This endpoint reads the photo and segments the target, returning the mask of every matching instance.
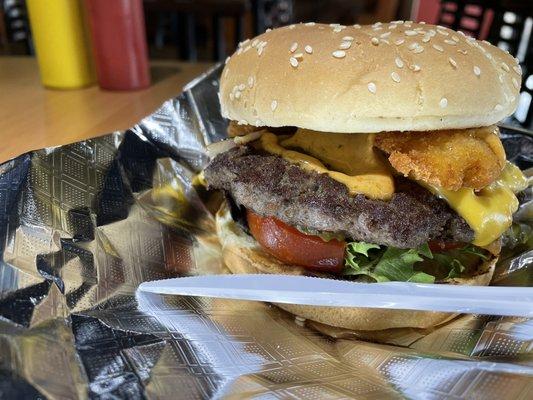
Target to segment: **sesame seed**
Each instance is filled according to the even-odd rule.
[[[513,69],[515,72],[516,73],[520,75],[522,73],[521,68],[520,66],[516,65],[512,67],[514,68]]]
[[[517,89],[521,88],[520,87],[520,85],[516,79],[516,78],[513,77],[512,80],[513,86]]]
[[[295,25],[293,24],[291,25],[289,25],[288,29],[294,29],[295,27]]]
[[[457,36],[453,35],[451,37],[453,41],[458,42],[459,42],[459,38]]]
[[[391,35],[391,32],[387,32],[380,34],[380,38],[385,38]]]
[[[274,111],[275,111],[275,108],[276,110],[278,104],[276,100],[273,100],[271,103],[271,110]]]
[[[373,24],[372,25],[373,28],[380,27],[382,24],[382,22],[377,22]]]
[[[490,53],[486,53],[485,56],[487,59],[492,60],[492,55]]]
[[[232,100],[234,100],[234,95],[231,91],[229,95],[230,100],[234,101]]]
[[[442,35],[447,36],[450,34],[446,31],[441,29],[437,29],[437,32]]]
[[[299,65],[297,64],[299,64],[297,59],[293,57],[290,57],[289,61],[291,66],[295,68]]]
[[[436,50],[440,52],[443,52],[444,50],[441,46],[434,44],[431,46]]]
[[[430,41],[431,39],[431,37],[429,36],[425,36],[422,38],[422,42],[426,43]]]
[[[367,87],[370,93],[375,94],[377,90],[377,88],[374,82],[369,82],[371,83],[368,83]]]
[[[453,66],[452,67],[456,69],[457,67],[457,63],[454,59],[450,57],[451,58],[448,58],[449,63]]]
[[[225,64],[227,64],[230,58],[229,55],[225,60]]]
[[[351,46],[351,42],[349,41],[346,41],[342,42],[339,46],[339,48],[345,50],[350,48]]]
[[[407,47],[411,50],[413,50],[419,47],[420,46],[419,43],[415,42],[412,43]]]
[[[504,75],[500,74],[499,73],[498,78],[501,84],[502,82],[503,84],[504,79],[503,81],[503,76]]]
[[[240,91],[236,91],[234,95],[236,99],[239,99],[241,97],[241,93]]]
[[[427,23],[424,21],[420,21],[419,24],[425,25]]]
[[[372,44],[377,46],[378,44],[379,46],[379,39],[375,37],[372,37],[371,42]]]
[[[499,111],[503,110],[503,106],[499,104],[497,104],[494,106],[494,110],[497,111]]]
[[[352,26],[356,29],[360,29],[361,28],[360,24],[355,24]]]
[[[482,43],[484,43],[488,45],[491,45],[491,43],[486,40],[482,40]]]
[[[464,55],[465,55],[467,54],[467,50],[459,49],[456,51]]]
[[[332,53],[333,57],[338,58],[344,58],[346,56],[346,52],[342,50],[337,50]]]
[[[248,122],[245,120],[239,120],[238,123],[238,125],[248,125]]]
[[[314,26],[315,24],[315,22],[309,22],[304,25],[308,26]]]
[[[261,55],[264,50],[264,46],[260,46],[257,48],[257,52],[259,56]]]
[[[445,38],[444,43],[451,45],[457,45],[455,44],[457,43],[452,40],[446,39]]]
[[[303,53],[296,53],[293,57],[297,59],[303,59]]]
[[[265,31],[265,33],[267,33],[273,30],[271,28],[267,28]]]
[[[338,33],[342,31],[342,28],[338,27],[337,27],[333,29],[333,32]]]
[[[448,100],[447,99],[443,97],[439,102],[439,106],[442,108],[446,108],[448,104]]]
[[[257,44],[259,43],[259,40],[258,39],[254,39],[251,44],[253,48],[254,47],[258,45]]]
[[[424,47],[422,47],[420,46],[413,50],[413,53],[417,54],[422,52],[424,51]]]
[[[242,51],[242,47],[240,47],[238,48],[236,53],[238,54],[236,55],[240,55],[241,54],[243,50]]]
[[[312,54],[313,52],[313,50],[311,46],[310,45],[306,45],[305,48],[305,52],[309,54]]]
[[[253,76],[249,76],[248,80],[248,84],[249,88],[252,88],[254,84],[254,78]]]
[[[328,25],[333,28],[334,28],[340,25],[336,23],[332,23]]]
[[[506,72],[510,72],[510,68],[509,67],[506,63],[502,62],[501,65],[502,69],[506,71]]]
[[[238,87],[239,90],[242,91],[246,88],[245,84],[240,84]]]
[[[383,28],[379,26],[377,27],[373,27],[372,30],[374,31],[378,31],[383,29]]]
[[[352,41],[355,39],[351,36],[345,36],[341,39],[344,41]]]
[[[392,72],[390,76],[391,76],[391,78],[394,82],[399,83],[400,81],[400,77],[397,72]]]
[[[433,29],[429,29],[431,30],[428,30],[427,34],[432,37],[434,37],[436,35],[436,31]]]
[[[410,68],[415,72],[417,72],[421,70],[421,67],[419,65],[415,64],[413,64]]]
[[[402,68],[404,65],[403,61],[398,57],[395,59],[395,63],[398,68]]]
[[[399,39],[395,41],[396,46],[397,45],[400,45],[404,43],[406,41],[403,39]]]
[[[298,43],[296,42],[294,42],[291,46],[289,50],[291,52],[289,53],[294,53],[298,47]]]
[[[394,24],[390,24],[388,27],[388,29],[393,30],[391,29],[396,29],[398,25]]]
[[[479,67],[478,66],[474,66],[473,69],[474,74],[479,77],[481,73],[481,71]]]
[[[414,36],[418,34],[416,31],[412,30],[408,30],[403,33],[407,36]]]

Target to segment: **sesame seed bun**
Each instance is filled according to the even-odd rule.
[[[370,331],[404,327],[429,328],[443,323],[453,318],[457,314],[441,312],[401,310],[370,308],[326,307],[276,303],[277,306],[298,316],[328,325],[346,329]],[[248,235],[233,221],[225,202],[216,214],[216,224],[217,234],[222,246],[222,253],[225,264],[232,273],[239,274],[269,273],[274,274],[305,275],[305,269],[299,266],[287,265],[271,256],[263,250],[253,237]],[[477,273],[473,276],[455,279],[449,283],[468,285],[488,285],[492,277],[497,257],[480,264]]]
[[[454,129],[486,126],[496,123],[514,112],[517,105],[521,76],[521,72],[516,60],[506,52],[484,41],[478,41],[452,30],[438,26],[407,22],[397,22],[364,26],[348,26],[316,24],[298,24],[273,30],[241,43],[236,53],[227,60],[220,82],[220,99],[223,116],[243,124],[274,127],[293,126],[327,132],[367,132]]]

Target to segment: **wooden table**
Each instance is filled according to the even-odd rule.
[[[45,89],[40,83],[38,69],[35,59],[27,57],[0,57],[0,163],[27,151],[44,147],[69,143],[127,128],[155,110],[164,101],[179,94],[184,85],[209,68],[211,64],[201,63],[190,64],[171,61],[159,61],[151,63],[152,86],[145,90],[129,92],[116,92],[102,91],[96,86],[83,89],[61,91]]]

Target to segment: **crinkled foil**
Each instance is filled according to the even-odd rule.
[[[224,138],[226,123],[220,116],[217,96],[219,68],[214,69],[190,84],[182,95],[163,104],[159,110],[127,131],[69,145],[27,153],[0,166],[0,398],[101,399],[119,398],[188,399],[216,398],[309,399],[338,398],[381,399],[386,398],[441,399],[527,399],[533,395],[533,319],[464,315],[434,330],[400,329],[376,332],[348,332],[308,321],[302,322],[274,306],[256,302],[150,295],[135,300],[135,288],[144,281],[190,274],[225,273],[213,229],[212,210],[218,199],[193,184],[195,174],[206,164],[205,144]],[[516,247],[500,265],[495,279],[497,284],[532,285],[533,250]],[[533,138],[525,133],[503,128],[503,136],[509,157],[525,169],[533,165]],[[531,200],[524,198],[520,218],[531,219]]]

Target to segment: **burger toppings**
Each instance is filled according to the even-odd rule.
[[[326,241],[317,236],[307,235],[288,225],[275,218],[269,217],[261,217],[248,209],[247,216],[250,231],[253,236],[261,245],[264,249],[283,262],[302,266],[324,272],[332,272],[337,273],[342,272],[344,265],[344,260],[345,242],[334,239]]]
[[[437,281],[445,281],[459,277],[467,271],[471,272],[479,264],[480,260],[487,260],[489,256],[487,251],[469,244],[455,244],[459,247],[445,248],[437,248],[437,253],[434,246],[426,244],[414,249],[401,249],[362,242],[351,242],[346,246],[346,266],[343,271],[343,275],[364,276],[376,282],[397,281],[424,283],[433,283]]]
[[[376,136],[375,146],[386,153],[389,161],[395,170],[407,177],[449,190],[457,190],[464,187],[480,190],[495,181],[500,175],[505,165],[505,154],[502,144],[498,137],[498,127],[492,126],[483,128],[460,130],[447,130],[431,132],[393,132],[381,133]]]
[[[449,208],[447,204],[416,183],[400,177],[393,178],[395,191],[390,200],[374,200],[361,195],[350,195],[346,186],[327,175],[305,170],[279,156],[273,155],[248,145],[239,147],[217,156],[205,170],[205,178],[211,188],[221,189],[230,192],[236,203],[261,215],[273,217],[290,226],[308,230],[341,234],[350,240],[363,241],[401,248],[415,248],[431,240],[469,242],[473,239],[473,231],[462,218]]]
[[[358,280],[381,282],[392,281],[399,281],[423,283],[433,283],[437,280],[441,281],[458,277],[467,270],[475,266],[479,261],[487,259],[487,251],[468,244],[455,243],[442,245],[431,241],[431,245],[425,244],[413,249],[403,249],[363,242],[347,242],[334,238],[325,241],[323,236],[305,234],[273,217],[262,217],[247,209],[247,219],[251,234],[265,251],[286,264],[302,266],[315,272],[340,274],[353,277]],[[432,260],[430,267],[425,269]]]

